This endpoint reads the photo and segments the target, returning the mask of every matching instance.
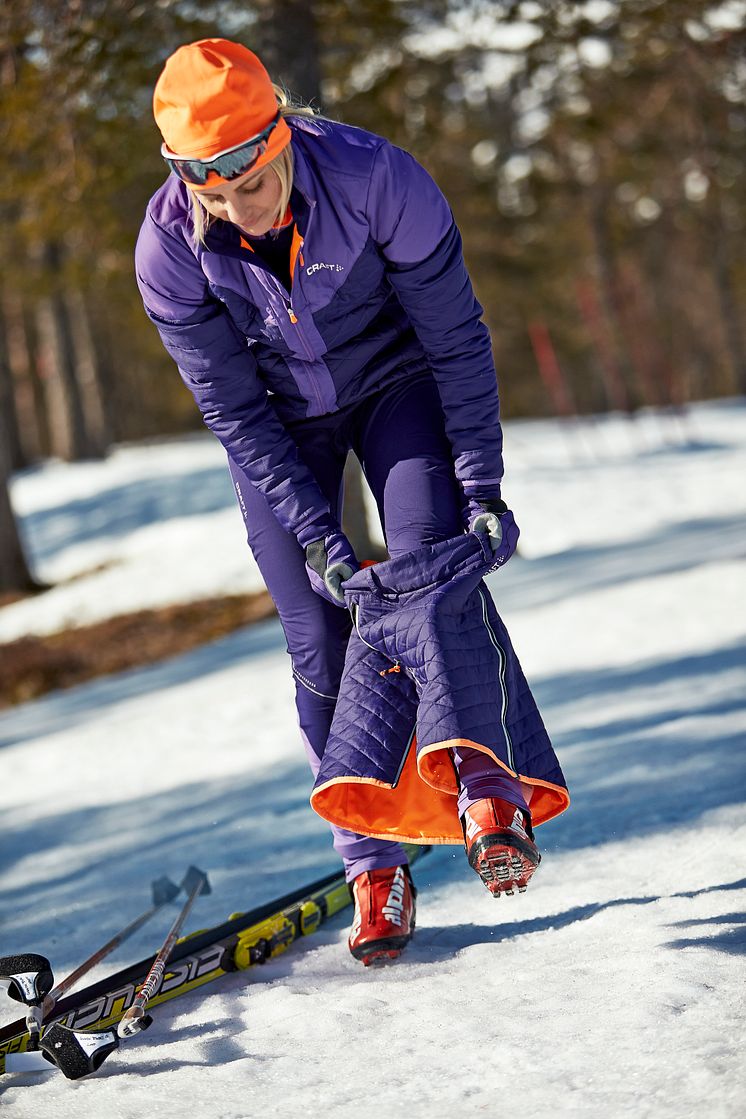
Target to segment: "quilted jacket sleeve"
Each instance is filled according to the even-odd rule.
[[[386,263],[390,280],[430,361],[444,409],[446,429],[454,454],[456,474],[467,496],[498,496],[503,471],[497,383],[489,333],[464,264],[460,235],[446,200],[430,176],[408,153],[386,142],[378,150],[373,169],[366,211],[373,236]]]
[[[254,486],[265,495],[278,521],[305,546],[338,528],[328,504],[310,471],[300,459],[297,448],[271,407],[252,354],[223,305],[211,297],[204,276],[191,250],[179,236],[160,227],[149,214],[141,230],[136,252],[137,279],[147,313],[156,326],[165,347],[175,361],[202,414],[205,423],[219,439],[234,462],[244,470]]]

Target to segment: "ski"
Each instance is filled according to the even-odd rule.
[[[248,911],[233,914],[222,924],[188,934],[177,941],[157,988],[148,1002],[148,1009],[194,990],[227,974],[263,963],[287,950],[295,940],[312,934],[328,920],[351,903],[351,895],[343,874],[335,872],[279,898]],[[135,1003],[138,992],[158,958],[156,954],[61,999],[48,1023],[43,1027],[42,1038],[46,1038],[57,1023],[67,1028],[67,1032],[82,1031],[89,1033],[90,1062],[99,1058],[97,1034],[101,1036],[105,1051],[98,1064],[118,1045],[106,1031],[118,1023]],[[27,1052],[29,1039],[25,1021],[21,1019],[0,1028],[0,1072],[10,1071],[14,1061],[4,1058]],[[430,847],[405,845],[411,863],[429,851]],[[99,1065],[92,1063],[79,1075],[85,1075]]]

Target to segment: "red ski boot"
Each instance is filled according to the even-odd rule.
[[[348,942],[352,955],[366,966],[397,958],[411,939],[415,925],[415,905],[416,891],[407,866],[398,866],[364,872],[356,877],[352,885],[355,912]]]
[[[521,893],[525,891],[529,881],[542,859],[534,842],[528,813],[512,804],[497,798],[487,798],[478,801],[466,810],[462,818],[468,860],[489,891],[497,898],[502,894],[513,895],[516,889]]]

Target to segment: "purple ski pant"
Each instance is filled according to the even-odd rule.
[[[463,528],[462,496],[456,481],[437,388],[429,373],[408,374],[357,404],[337,413],[286,425],[335,514],[341,521],[342,483],[345,462],[350,449],[357,455],[378,507],[391,558],[459,533]],[[305,570],[304,553],[297,541],[280,526],[262,494],[252,486],[241,470],[228,461],[246,525],[249,544],[280,617],[292,663],[301,733],[314,777],[318,770],[328,735],[340,682],[351,625],[347,611],[326,602],[312,590]],[[525,808],[521,786],[481,752],[466,749],[453,752],[461,787],[458,803],[460,813],[481,796],[498,796]],[[332,825],[334,848],[343,860],[348,881],[367,870],[406,864],[408,858],[399,843],[363,836]]]

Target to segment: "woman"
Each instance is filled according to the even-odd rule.
[[[318,773],[332,725],[351,628],[343,587],[359,566],[341,527],[342,473],[349,450],[357,454],[378,505],[391,561],[462,535],[469,524],[486,534],[496,562],[504,562],[515,548],[518,532],[500,494],[502,463],[497,387],[489,337],[463,263],[459,233],[441,192],[411,156],[375,135],[290,108],[256,56],[242,45],[214,38],[183,46],[169,58],[155,88],[154,111],[171,175],[150,202],[137,247],[137,277],[146,308],[213,433],[223,443],[251,548],[279,612],[292,662],[301,732],[313,772]],[[493,894],[524,888],[538,863],[527,799],[533,786],[477,742],[450,751],[458,776],[456,805],[471,861]],[[364,818],[359,828],[331,828],[357,903],[349,949],[365,963],[398,955],[414,929],[414,890],[395,822],[383,831]],[[326,818],[345,818],[336,808]]]

